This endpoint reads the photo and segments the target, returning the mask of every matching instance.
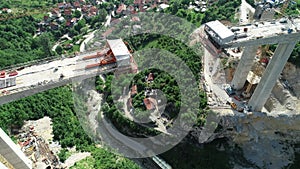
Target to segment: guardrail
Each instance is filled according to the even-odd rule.
[[[28,67],[33,65],[37,65],[44,64],[44,63],[58,60],[62,58],[62,56],[50,56],[52,57],[42,58],[44,59],[39,59],[27,62],[15,64],[15,65],[8,66],[1,69],[0,70],[3,71],[3,70],[8,71],[16,70],[24,67]],[[99,50],[86,50],[86,51],[75,54],[65,56],[63,57],[68,58],[89,53],[97,52]]]

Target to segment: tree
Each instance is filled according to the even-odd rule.
[[[84,27],[85,27],[86,22],[85,19],[80,19],[82,20],[79,20],[77,24],[75,26],[75,30],[79,32],[80,32],[80,30]]]
[[[76,30],[75,29],[74,27],[70,29],[68,35],[69,33],[70,38],[71,37],[78,35],[80,33]]]
[[[98,20],[101,22],[105,21],[107,15],[107,11],[106,10],[101,8],[100,10],[99,8],[98,16]]]
[[[73,13],[74,17],[79,18],[80,18],[81,14],[82,13],[78,10],[75,10],[74,15]]]
[[[61,55],[63,51],[63,48],[59,45],[58,45],[55,50],[59,55]]]
[[[49,33],[44,33],[40,36],[39,37],[39,43],[41,47],[44,54],[44,57],[48,57],[51,56],[51,43],[49,37]]]

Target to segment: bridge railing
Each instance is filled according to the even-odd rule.
[[[44,59],[39,59],[35,60],[22,63],[20,63],[8,66],[0,69],[1,70],[3,70],[10,71],[19,69],[23,67],[28,67],[33,65],[37,65],[44,64],[44,63],[53,61],[58,60],[62,58],[62,56],[50,56],[52,57],[42,58]],[[97,50],[92,49],[90,50],[86,50],[86,51],[75,54],[70,54],[66,56],[63,57],[68,58],[89,53],[93,53],[97,51]]]

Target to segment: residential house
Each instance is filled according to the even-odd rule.
[[[60,10],[61,9],[65,8],[65,3],[58,3],[57,6]]]
[[[143,3],[142,0],[134,0],[134,5],[137,6],[138,6]]]
[[[140,22],[140,18],[136,16],[135,16],[131,18],[131,21],[134,22]]]
[[[61,15],[59,8],[53,8],[51,11],[51,17],[54,18],[59,18]]]
[[[50,28],[53,30],[58,30],[59,26],[60,25],[56,22],[51,22],[50,24]]]
[[[73,17],[75,18],[72,18],[70,22],[71,22],[72,25],[75,25],[77,22],[77,18]]]
[[[80,4],[85,4],[86,3],[85,0],[79,0]]]
[[[90,7],[89,13],[93,16],[97,15],[98,11],[97,7],[95,6],[91,6],[93,7]]]
[[[72,27],[73,25],[71,23],[71,19],[67,19],[65,26],[68,27]]]
[[[67,44],[63,46],[65,47],[63,48],[67,49],[71,49],[73,46],[73,44]]]
[[[74,17],[75,18],[70,19],[69,17],[66,21],[66,22],[65,26],[69,27],[73,27],[77,22],[78,19]]]
[[[59,17],[57,21],[60,23],[62,23],[66,20],[65,19],[62,15],[60,18]]]
[[[73,4],[74,8],[80,8],[81,6],[80,2],[79,1],[75,1]]]
[[[135,10],[134,6],[130,5],[129,5],[127,9],[127,11],[131,14],[135,14],[136,13]]]
[[[71,16],[72,15],[72,11],[71,8],[65,8],[64,11],[64,15],[67,16]]]
[[[126,10],[126,5],[122,3],[121,3],[116,11],[117,14],[125,14],[122,12]]]
[[[152,82],[154,80],[154,76],[153,73],[149,73],[146,80],[148,82]]]
[[[137,85],[133,85],[131,89],[131,97],[132,97],[137,94]]]
[[[141,25],[133,25],[132,28],[132,33],[135,34],[141,33],[141,29],[142,29]]]
[[[81,10],[83,14],[84,14],[88,13],[89,9],[87,6],[88,5],[82,5]]]
[[[72,4],[70,3],[66,3],[65,6],[65,8],[73,8]]]
[[[1,10],[5,13],[11,13],[12,11],[12,10],[8,8],[4,8]]]
[[[50,21],[50,19],[48,15],[44,15],[43,20],[45,23],[49,23]]]
[[[155,99],[148,97],[150,98],[145,98],[144,97],[143,102],[147,110],[154,110],[155,109],[154,100]]]

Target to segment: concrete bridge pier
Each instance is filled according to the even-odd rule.
[[[261,111],[261,110],[269,97],[271,93],[273,88],[275,85],[277,80],[293,50],[297,42],[298,41],[293,41],[295,42],[283,43],[279,44],[275,51],[273,56],[268,65],[260,81],[253,94],[248,103],[248,105],[252,107],[250,108],[254,111]]]
[[[16,169],[32,169],[32,163],[25,155],[17,146],[1,128],[0,129],[0,155],[1,155]]]
[[[238,90],[242,89],[247,79],[247,76],[254,62],[254,58],[255,58],[258,47],[259,46],[245,46],[245,48],[243,52],[237,68],[235,71],[235,73],[233,79],[231,83],[232,88]]]

